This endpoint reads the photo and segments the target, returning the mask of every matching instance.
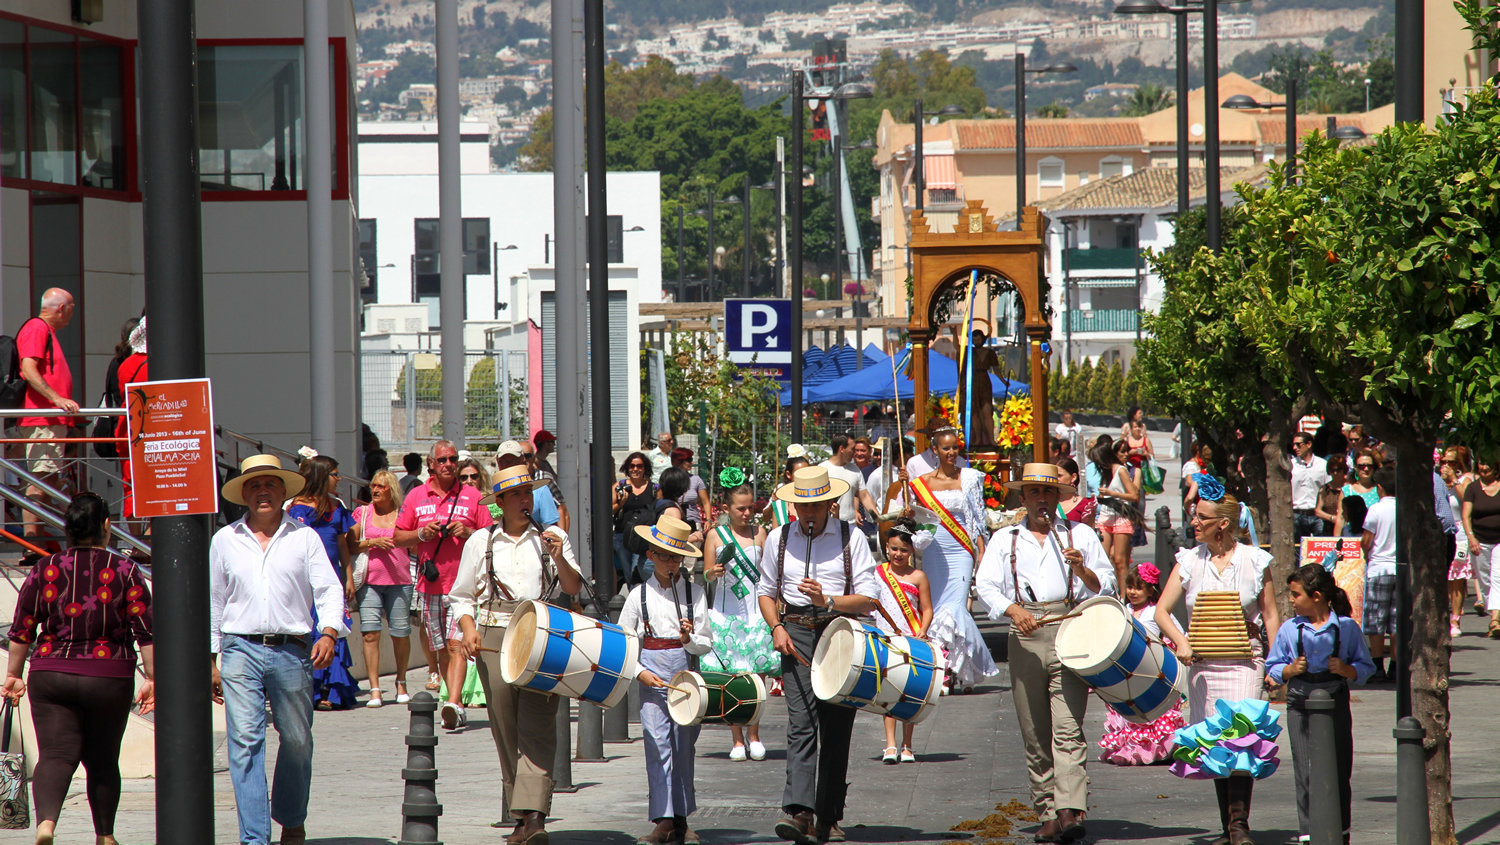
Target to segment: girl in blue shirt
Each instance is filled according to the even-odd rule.
[[[1349,681],[1362,684],[1376,671],[1359,624],[1348,616],[1352,612],[1345,592],[1337,586],[1332,575],[1319,564],[1304,565],[1288,577],[1291,604],[1297,616],[1281,626],[1265,664],[1268,677],[1287,686],[1287,719],[1293,758],[1300,833],[1304,842],[1310,834],[1309,817],[1311,768],[1310,729],[1305,703],[1313,691],[1320,689],[1328,691],[1334,700],[1335,738],[1344,839],[1348,842],[1351,819],[1353,741],[1349,691]]]

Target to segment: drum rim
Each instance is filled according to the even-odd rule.
[[[1128,649],[1130,641],[1136,633],[1144,634],[1134,623],[1133,614],[1117,599],[1111,596],[1094,596],[1081,602],[1070,611],[1071,614],[1081,614],[1089,608],[1100,606],[1112,606],[1119,610],[1126,623],[1125,630],[1131,636],[1122,637],[1114,646],[1106,659],[1098,661],[1086,668],[1075,668],[1063,657],[1061,645],[1065,632],[1073,627],[1073,623],[1082,623],[1082,616],[1061,620],[1055,640],[1058,644],[1058,658],[1062,665],[1082,678],[1095,674],[1115,664],[1123,653]]]
[[[819,638],[812,660],[810,670],[815,697],[825,701],[833,701],[847,697],[857,684],[860,672],[856,667],[864,665],[851,662],[839,681],[839,687],[825,698],[820,691],[819,677],[830,671],[832,667],[824,668],[823,663],[834,637],[843,631],[852,637],[864,633],[860,624],[854,619],[847,617],[838,617],[830,623]]]
[[[689,726],[701,723],[706,716],[707,702],[707,696],[703,694],[705,680],[699,672],[687,668],[674,673],[670,682],[674,686],[681,686],[680,680],[685,676],[691,681],[692,694],[685,694],[669,689],[665,691],[668,713],[672,720],[683,726]],[[686,695],[689,701],[695,695],[697,699],[696,716],[694,721],[684,723],[677,718],[677,713],[673,706],[672,699],[673,694]]]
[[[510,685],[525,686],[536,677],[545,649],[545,638],[536,638],[537,618],[540,614],[533,600],[526,600],[517,606],[506,629],[506,637],[502,644],[502,652],[500,661],[501,677],[502,681]],[[511,650],[505,647],[512,642],[512,637],[519,637],[522,627],[516,623],[531,619],[532,642],[525,663],[520,672],[512,676],[511,671]]]

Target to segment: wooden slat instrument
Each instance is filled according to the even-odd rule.
[[[1252,659],[1249,635],[1238,591],[1206,591],[1198,594],[1194,605],[1188,637],[1196,655],[1210,659]]]

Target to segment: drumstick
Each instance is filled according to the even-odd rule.
[[[479,652],[502,653],[500,649],[491,648],[482,646],[476,646],[474,650]]]
[[[681,693],[685,695],[691,695],[692,691],[688,689],[668,684],[664,684],[664,687],[673,691]]]
[[[877,603],[876,608],[889,624],[894,632],[899,634],[900,630],[895,621],[886,609],[883,604]]]
[[[1038,626],[1062,621],[1068,619],[1079,617],[1084,614],[1081,611],[1054,617],[1045,617],[1037,621]]]

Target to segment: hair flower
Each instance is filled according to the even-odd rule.
[[[737,488],[745,483],[746,479],[745,473],[739,467],[724,467],[719,474],[719,482],[721,487],[727,489]]]
[[[801,444],[795,443],[789,445],[786,450],[787,459],[800,458],[807,456],[807,449]]]
[[[1204,473],[1198,473],[1193,476],[1195,482],[1198,486],[1198,492],[1200,499],[1215,502],[1220,501],[1226,493],[1224,486],[1214,476]]]
[[[299,449],[297,454],[304,460],[308,460],[319,456],[319,452],[308,446],[304,446]]]
[[[1137,572],[1143,581],[1154,586],[1159,584],[1160,578],[1160,571],[1155,565],[1149,562],[1143,562],[1137,566]]]

